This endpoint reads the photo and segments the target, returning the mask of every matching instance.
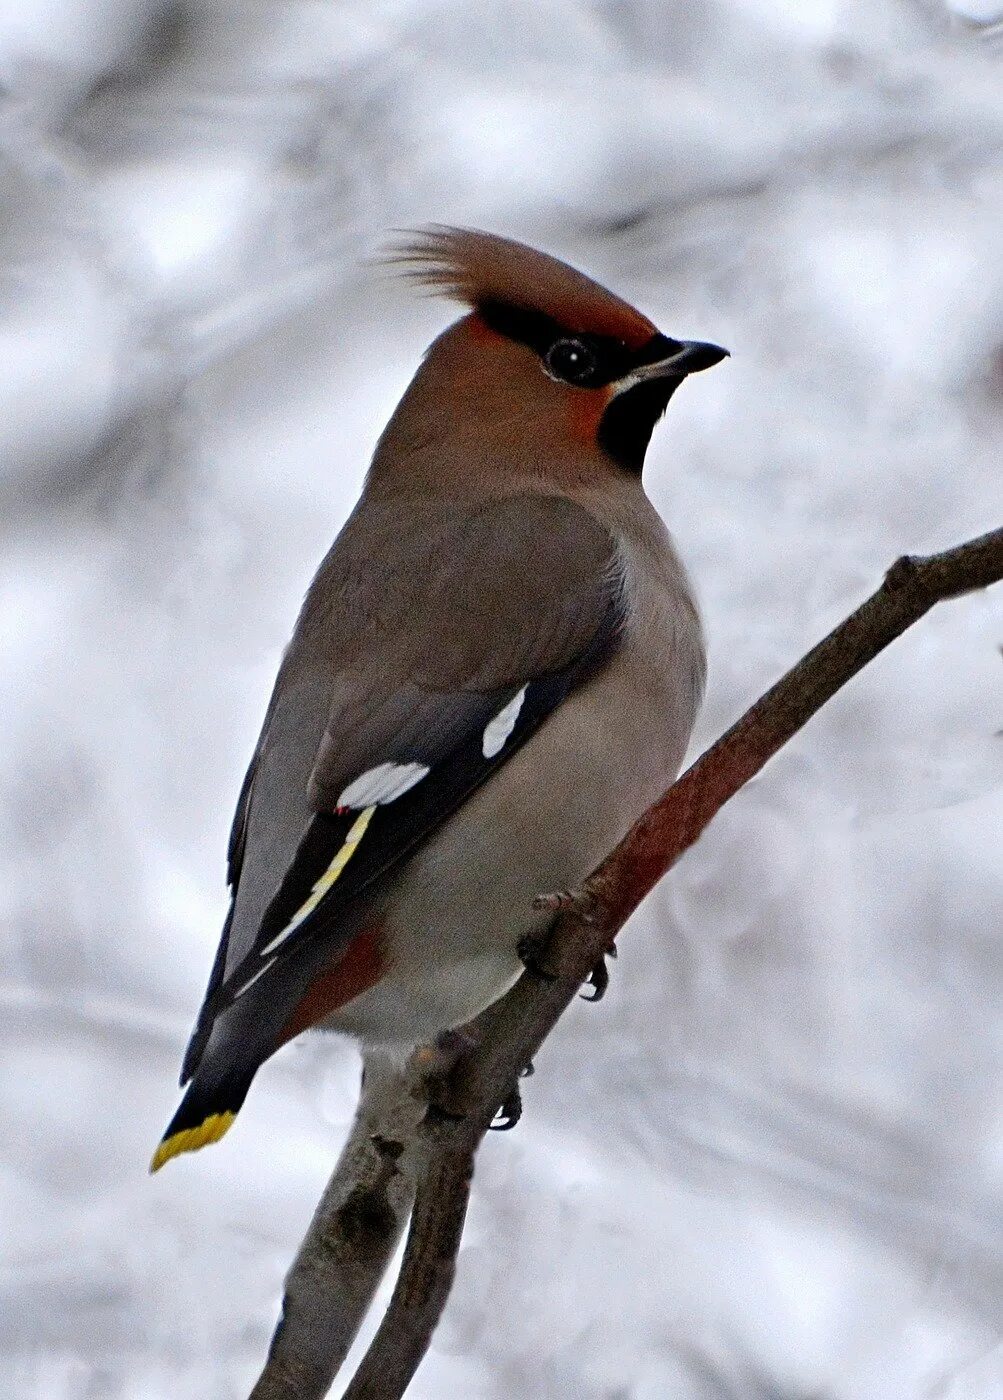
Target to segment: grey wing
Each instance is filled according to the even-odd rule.
[[[231,897],[205,994],[182,1064],[181,1082],[184,1086],[196,1069],[218,1013],[220,990],[227,976],[251,946],[264,914],[296,851],[300,833],[305,830],[314,814],[307,797],[307,785],[330,705],[331,683],[325,679],[307,676],[285,683],[284,668],[279,673],[260,738],[240,791],[228,843],[227,876]]]
[[[516,497],[472,510],[452,522],[449,542],[435,536],[411,573],[410,593],[367,599],[347,545],[346,562],[352,582],[352,607],[363,597],[373,651],[351,626],[343,649],[350,662],[337,670],[297,667],[295,638],[251,780],[227,947],[200,1017],[202,1044],[217,1014],[264,977],[277,988],[276,971],[300,950],[323,939],[329,960],[335,961],[358,925],[345,915],[529,738],[567,694],[603,665],[615,648],[623,620],[622,592],[614,542],[605,529],[572,503],[554,498]],[[323,652],[322,638],[314,636],[309,653]],[[303,614],[310,629],[310,598]]]

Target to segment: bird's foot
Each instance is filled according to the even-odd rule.
[[[547,939],[547,934],[528,933],[521,938],[516,946],[517,953],[525,968],[532,974],[542,981],[553,982],[557,980],[556,975],[547,970],[542,964],[541,959],[544,953]]]
[[[480,1045],[480,1038],[469,1023],[437,1033],[432,1040],[416,1048],[412,1055],[411,1066],[414,1077],[413,1092],[415,1097],[428,1099],[427,1117],[430,1122],[443,1121],[461,1121],[466,1115],[462,1112],[453,1112],[450,1106],[450,1075],[461,1058]]]
[[[606,958],[617,959],[617,949],[615,943],[611,943],[604,955],[589,974],[588,983],[592,991],[584,991],[580,994],[582,999],[592,1003],[600,1001],[607,991],[610,980],[610,975],[606,963]]]
[[[595,921],[597,901],[595,895],[586,889],[574,890],[565,889],[560,891],[542,894],[535,897],[532,906],[536,911],[554,914],[571,914],[590,926]]]
[[[439,1032],[432,1040],[418,1046],[413,1053],[411,1063],[419,1082],[430,1083],[444,1079],[463,1055],[476,1047],[479,1043],[478,1038],[467,1025]]]
[[[514,1128],[521,1118],[523,1110],[521,1092],[517,1082],[513,1087],[500,1106],[490,1126],[492,1131],[506,1131]],[[519,1078],[527,1078],[532,1076],[535,1072],[534,1064],[531,1060],[519,1072]]]
[[[515,1127],[520,1120],[523,1112],[523,1107],[520,1089],[515,1083],[499,1107],[494,1118],[489,1126],[492,1131],[507,1131]]]
[[[445,1056],[457,1057],[477,1047],[481,1041],[468,1023],[460,1026],[442,1031],[436,1035],[434,1043],[435,1049]]]
[[[454,1111],[445,1106],[437,1098],[431,1098],[425,1114],[425,1120],[429,1125],[458,1123],[464,1121],[467,1115],[463,1112]]]

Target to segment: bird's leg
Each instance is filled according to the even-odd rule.
[[[470,1023],[437,1033],[434,1042],[434,1048],[452,1065],[460,1055],[477,1047],[481,1038],[475,1033]]]
[[[428,1116],[459,1122],[466,1115],[452,1111],[448,1106],[448,1076],[461,1056],[481,1043],[469,1024],[458,1027],[445,1030],[437,1034],[432,1042],[418,1047],[414,1053],[413,1060],[428,1099]]]
[[[593,989],[591,993],[584,991],[580,994],[582,999],[593,1003],[601,1000],[609,985],[610,977],[605,958],[617,959],[617,949],[615,943],[611,943],[600,960],[593,968],[588,977],[588,985]]]
[[[570,915],[588,926],[595,926],[598,915],[598,901],[594,892],[587,888],[580,890],[565,890],[538,896],[533,901],[534,909],[558,915]],[[540,955],[544,951],[546,934],[527,934],[519,942],[517,950],[521,959],[528,970],[542,980],[555,981],[557,976],[541,966]],[[603,957],[593,968],[588,978],[592,993],[582,992],[582,999],[595,1002],[601,1000],[609,985],[609,975],[605,962],[606,957],[617,958],[616,944],[611,942]]]
[[[544,952],[549,931],[542,933],[527,933],[520,938],[516,946],[517,953],[525,968],[533,975],[539,979],[547,982],[557,981],[556,975],[545,969],[540,960]]]

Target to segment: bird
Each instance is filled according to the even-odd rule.
[[[238,800],[228,847],[229,911],[181,1072],[183,1098],[154,1155],[150,1169],[221,1138],[233,1123],[259,1067],[282,1046],[311,1027],[339,1032],[400,1057],[464,1025],[504,993],[522,971],[527,940],[541,936],[549,916],[532,903],[540,892],[577,886],[678,774],[703,694],[706,664],[702,628],[691,585],[665,525],[644,491],[641,474],[652,431],[684,378],[719,363],[729,352],[709,342],[671,339],[628,302],[560,259],[517,241],[475,229],[433,225],[401,237],[387,258],[423,289],[461,303],[463,314],[433,341],[378,441],[359,499],[306,593]]]

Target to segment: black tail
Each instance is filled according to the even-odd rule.
[[[155,1172],[174,1156],[193,1151],[219,1140],[229,1129],[244,1101],[259,1064],[230,1069],[223,1075],[212,1072],[211,1064],[203,1061],[191,1082],[151,1161],[150,1170]]]

